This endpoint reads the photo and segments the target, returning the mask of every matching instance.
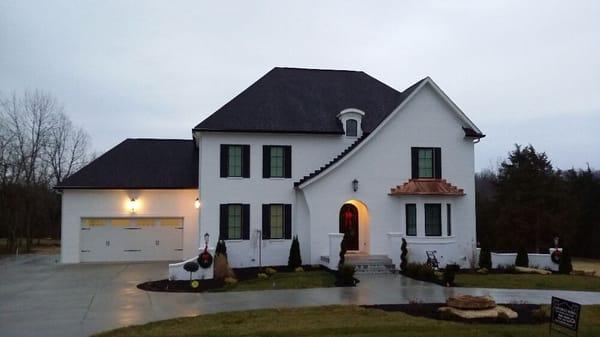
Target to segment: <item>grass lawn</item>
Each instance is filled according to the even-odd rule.
[[[525,274],[484,274],[486,275],[471,273],[457,273],[455,281],[457,287],[471,287],[494,288],[527,289],[544,289],[567,290],[590,291],[600,291],[600,278],[588,276],[562,275],[557,274],[549,275]]]
[[[334,287],[335,277],[332,273],[322,270],[314,270],[316,271],[294,272],[279,272],[265,279],[259,278],[241,281],[233,285],[226,285],[224,288],[212,290],[215,291],[241,291],[260,290],[283,289],[298,289],[324,287]]]
[[[188,336],[362,336],[452,337],[456,336],[473,337],[477,336],[530,337],[548,336],[548,324],[528,325],[488,324],[467,324],[435,320],[410,316],[400,312],[387,312],[375,309],[368,309],[355,306],[327,306],[323,307],[290,309],[276,309],[223,313],[162,321],[110,331],[94,336],[101,337],[142,336],[146,337],[169,336],[177,337]],[[584,337],[600,336],[600,306],[584,306],[582,312],[579,336]]]

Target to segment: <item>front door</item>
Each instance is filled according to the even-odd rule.
[[[347,250],[359,250],[359,230],[358,209],[354,205],[350,204],[344,204],[340,210],[339,223],[339,229],[340,233],[346,234],[346,240],[347,238],[346,247]]]

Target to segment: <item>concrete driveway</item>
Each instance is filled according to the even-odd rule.
[[[357,288],[323,288],[299,290],[282,290],[193,294],[144,292],[136,288],[137,283],[165,278],[167,269],[166,263],[132,263],[63,265],[56,263],[57,256],[33,255],[0,259],[0,336],[55,336],[68,337],[87,336],[93,333],[115,328],[157,320],[225,311],[280,307],[293,307],[338,304],[383,304],[406,303],[410,301],[431,302],[444,302],[447,296],[455,294],[490,294],[500,303],[525,301],[529,303],[549,303],[551,295],[564,297],[585,304],[600,304],[600,293],[559,291],[446,288],[405,278],[398,275],[376,275],[360,276],[361,282]]]

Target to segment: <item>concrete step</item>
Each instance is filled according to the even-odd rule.
[[[354,265],[356,269],[356,273],[363,274],[382,274],[393,273],[395,269],[391,259],[385,255],[373,255],[351,254],[347,254],[345,257],[346,263]]]

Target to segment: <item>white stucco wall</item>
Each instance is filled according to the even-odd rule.
[[[262,204],[275,203],[292,203],[292,233],[299,236],[303,263],[311,262],[309,247],[311,239],[306,222],[308,218],[308,210],[303,200],[298,200],[292,183],[316,169],[330,160],[353,142],[356,138],[348,138],[342,135],[285,134],[230,133],[205,132],[196,134],[200,158],[199,162],[201,198],[202,202],[200,218],[200,233],[208,232],[213,236],[219,236],[219,204],[236,203],[250,204],[250,240],[228,240],[227,245],[230,264],[234,267],[255,266],[259,264],[259,240],[256,230],[262,229]],[[220,178],[220,144],[241,144],[250,145],[250,178]],[[263,145],[292,145],[292,178],[272,178],[266,179],[262,178]],[[263,240],[260,248],[262,259],[262,265],[287,265],[291,240]]]
[[[437,250],[441,265],[452,262],[467,266],[474,255],[475,241],[474,143],[464,137],[463,124],[457,115],[430,85],[426,84],[416,95],[353,155],[349,157],[336,168],[305,186],[303,191],[310,213],[312,262],[317,263],[320,255],[328,255],[328,233],[337,232],[339,210],[345,201],[355,199],[364,203],[369,210],[370,254],[384,254],[388,251],[387,232],[405,232],[405,203],[417,203],[417,237],[407,237],[410,261],[425,262],[425,250]],[[465,191],[466,195],[461,197],[419,196],[392,197],[388,195],[390,188],[403,183],[411,178],[411,147],[442,147],[442,177]],[[424,206],[426,202],[442,204],[442,237],[424,237]],[[447,202],[452,205],[452,237],[446,237],[446,206]],[[359,190],[353,193],[351,182],[354,178],[359,181]]]
[[[199,246],[198,221],[198,210],[193,206],[198,193],[194,188],[184,190],[64,190],[62,196],[61,262],[66,263],[80,263],[81,218],[91,217],[183,217],[183,254],[184,258],[196,255]],[[138,209],[133,215],[128,208],[128,202],[133,196],[138,202]]]

